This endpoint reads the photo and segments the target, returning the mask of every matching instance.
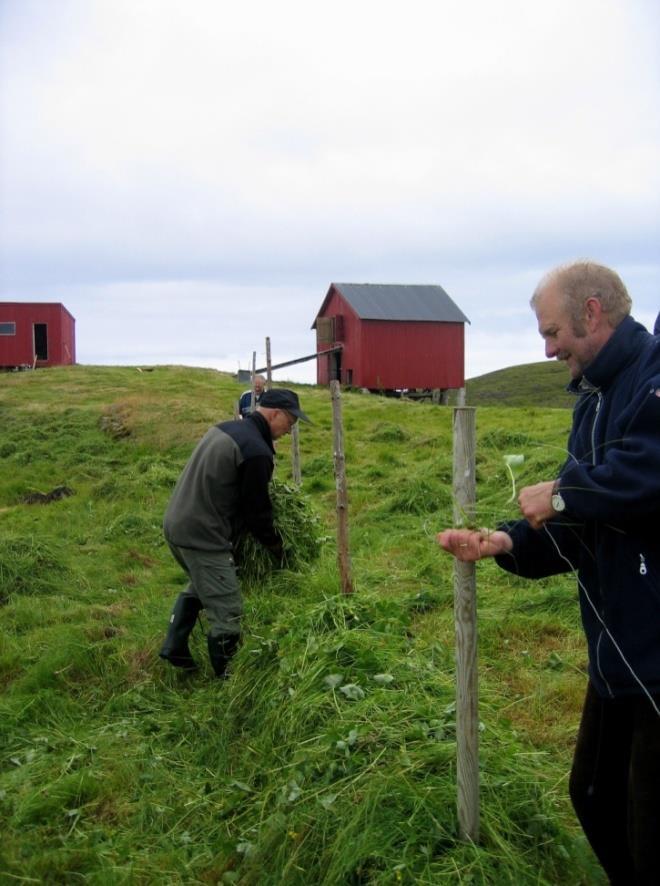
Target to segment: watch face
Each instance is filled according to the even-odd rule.
[[[565,503],[560,493],[556,493],[552,495],[551,503],[553,508],[556,512],[560,512],[564,511],[565,507]]]

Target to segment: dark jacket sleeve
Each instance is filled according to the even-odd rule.
[[[242,394],[239,400],[239,410],[241,417],[245,417],[246,415],[250,414],[251,403],[252,397],[251,391],[247,391]]]
[[[272,460],[266,456],[256,456],[247,459],[241,466],[241,502],[240,506],[242,523],[262,544],[269,548],[276,548],[281,545],[281,540],[273,524],[273,511],[268,489],[273,467]]]
[[[582,545],[581,540],[581,527],[553,520],[548,522],[542,530],[534,530],[525,519],[513,523],[503,524],[497,528],[509,534],[513,542],[513,550],[509,553],[500,555],[495,558],[499,566],[507,571],[525,578],[535,579],[572,571],[578,565]]]
[[[617,425],[617,439],[608,443],[608,448],[601,463],[594,465],[585,461],[567,462],[561,472],[560,487],[569,515],[582,522],[592,521],[609,522],[620,526],[631,520],[637,521],[641,518],[654,518],[660,514],[660,376],[655,376],[632,400],[623,411]]]

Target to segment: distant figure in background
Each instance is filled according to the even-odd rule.
[[[242,394],[239,400],[239,413],[241,418],[244,418],[252,412],[252,388]],[[261,397],[265,390],[266,380],[263,376],[257,375],[254,379],[255,409],[259,404]]]
[[[273,441],[290,432],[298,419],[310,421],[300,408],[297,394],[287,389],[274,389],[263,393],[259,406],[243,420],[223,422],[211,428],[197,445],[177,482],[164,517],[164,534],[174,557],[189,577],[188,587],[175,601],[165,642],[159,654],[161,658],[185,671],[197,668],[187,643],[200,609],[205,608],[209,626],[208,653],[217,677],[225,677],[229,662],[239,643],[242,599],[233,556],[233,544],[242,531],[248,531],[281,562],[282,541],[273,524],[273,511],[268,489],[274,466]]]
[[[612,883],[621,886],[660,883],[660,341],[630,316],[631,299],[616,272],[591,262],[577,262],[555,269],[540,282],[532,300],[547,357],[565,361],[572,379],[569,388],[578,397],[568,447],[569,455],[557,478],[521,489],[518,500],[523,519],[502,525],[496,530],[447,529],[437,536],[441,546],[461,561],[495,557],[499,566],[522,577],[537,578],[568,572],[576,573],[582,619],[589,650],[588,684],[569,785],[571,799],[586,836]]]
[[[653,332],[654,335],[660,335],[660,313],[659,313],[656,319]]]

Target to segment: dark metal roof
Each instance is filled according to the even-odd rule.
[[[359,284],[345,283],[332,283],[334,287],[339,291],[361,319],[405,321],[422,321],[463,323],[470,322],[440,285]]]

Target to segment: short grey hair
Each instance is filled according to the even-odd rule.
[[[581,326],[584,318],[584,310],[586,302],[589,298],[597,298],[611,327],[615,328],[630,314],[632,302],[624,283],[616,272],[609,268],[589,260],[579,260],[557,267],[546,274],[537,285],[530,303],[535,310],[540,296],[551,285],[556,285],[563,296],[574,328]]]

